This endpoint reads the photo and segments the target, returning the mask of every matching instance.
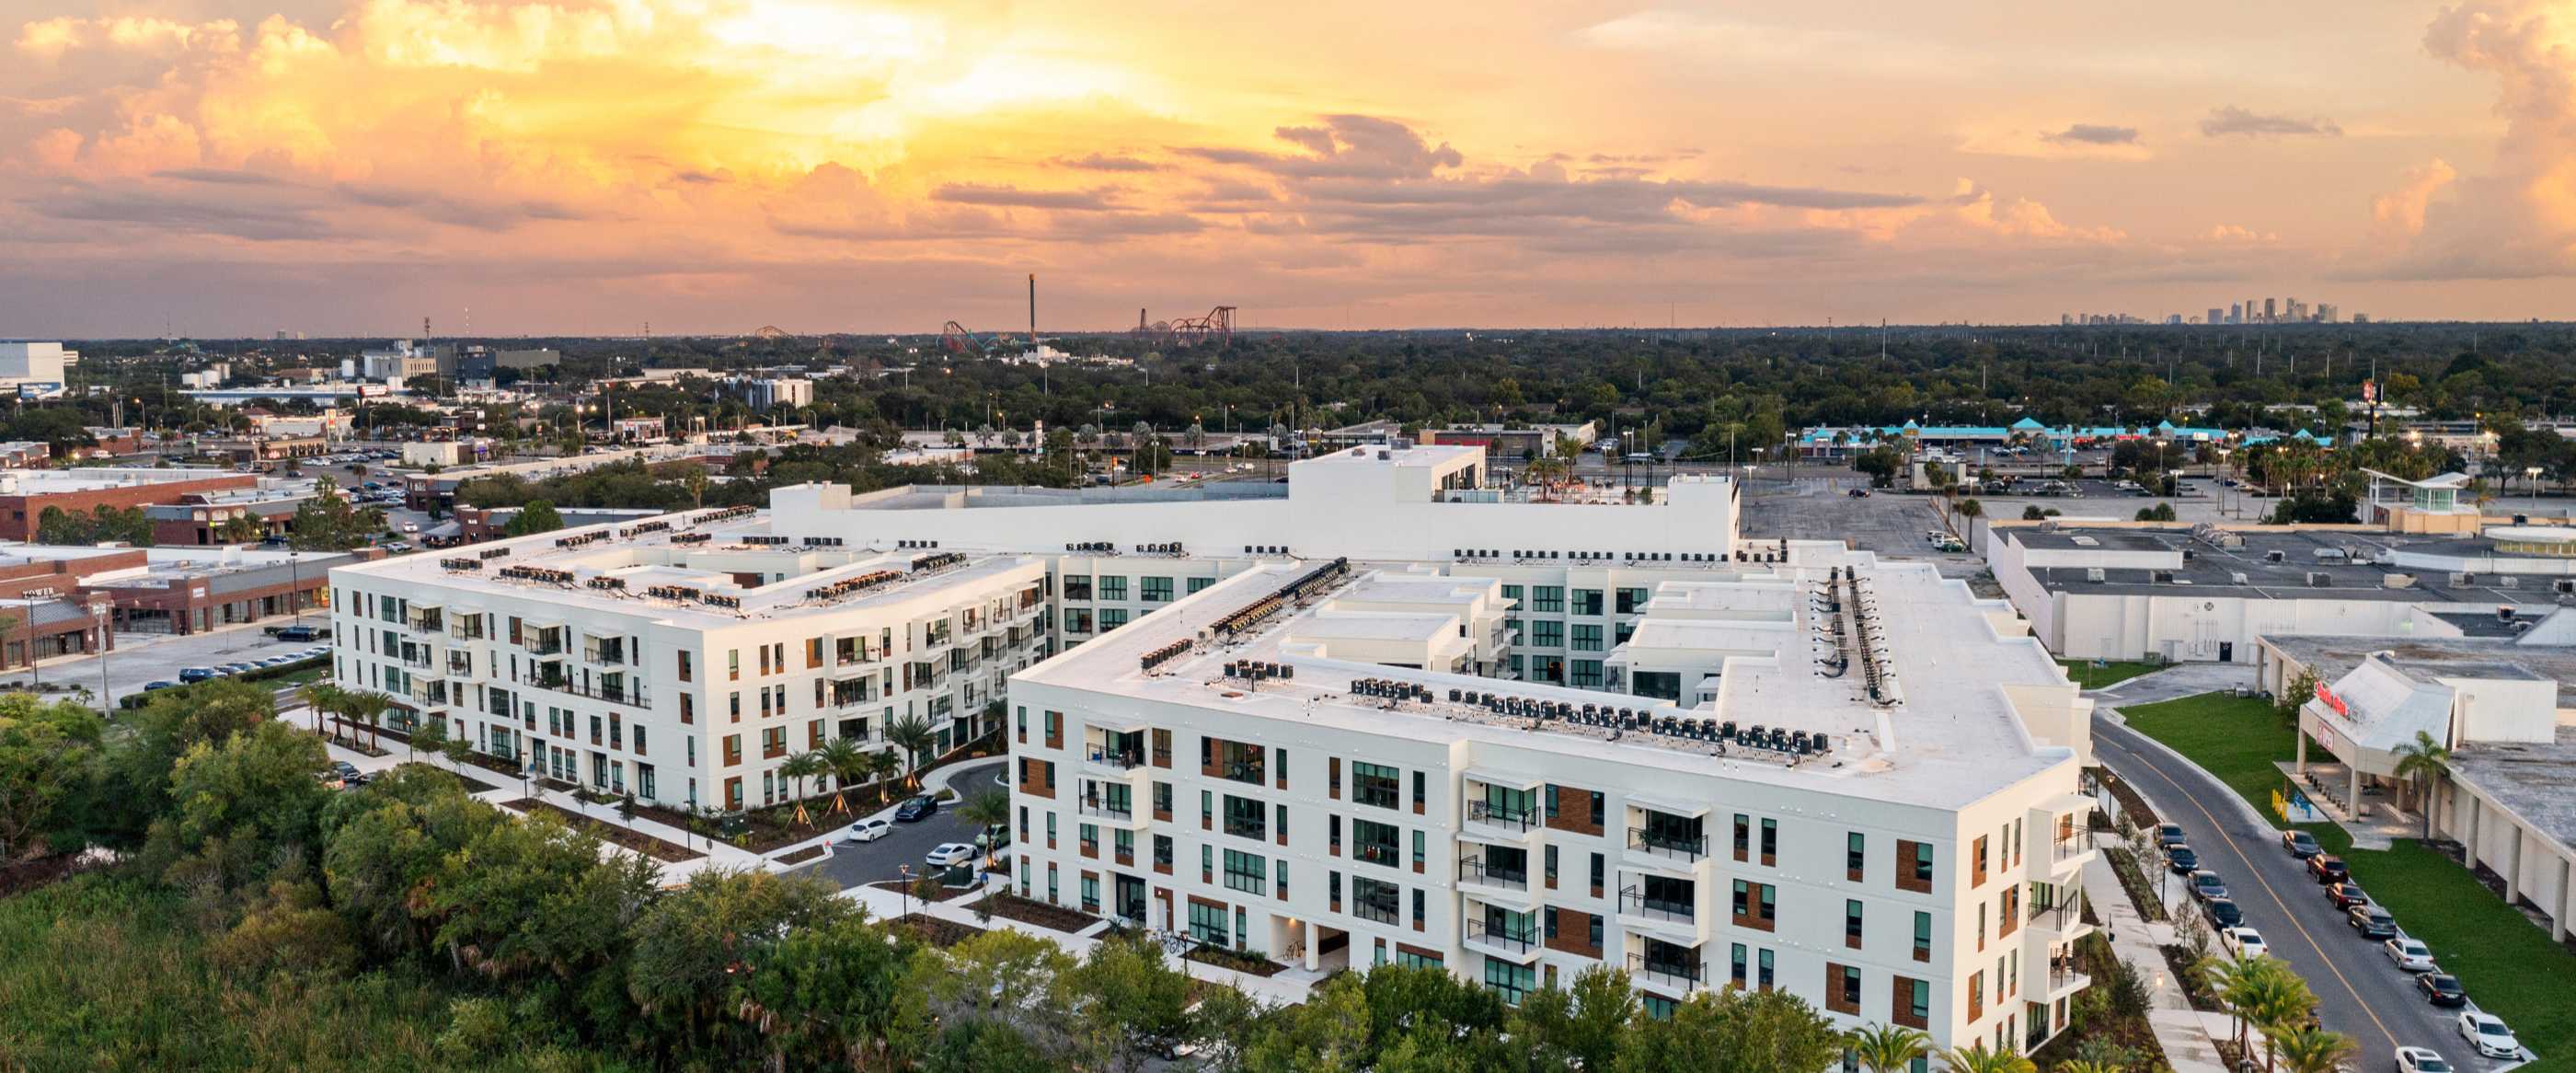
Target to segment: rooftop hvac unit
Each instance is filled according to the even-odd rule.
[[[2321,571],[2311,571],[2306,574],[2308,586],[2312,588],[2327,588],[2332,587],[2332,574]]]
[[[2249,579],[2247,574],[2238,570],[2237,572],[2231,572],[2229,576],[2232,584],[2240,586],[2245,586],[2250,584]]]
[[[2106,574],[2104,568],[2096,567],[2086,568],[2086,581],[2094,583],[2101,583],[2105,580]]]
[[[2265,561],[2273,563],[2281,563],[2286,561],[2286,552],[2281,550],[2271,550],[2264,553]]]
[[[2411,588],[2415,586],[2417,579],[2413,575],[2398,573],[2383,574],[2383,587],[2391,589]]]
[[[2553,583],[2553,591],[2559,594],[2576,594],[2576,579],[2555,579]]]
[[[2151,583],[2170,584],[2176,580],[2172,571],[2151,571]]]
[[[2449,585],[2453,587],[2466,587],[2474,583],[2474,574],[2462,572],[2455,572],[2448,575]]]
[[[2510,589],[2519,588],[2520,579],[2515,576],[2505,576],[2497,579],[2496,584],[2498,588]]]

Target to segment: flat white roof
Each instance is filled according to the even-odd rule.
[[[2065,761],[2066,749],[2034,747],[2004,691],[2007,685],[2057,686],[2073,701],[2076,689],[2034,639],[1999,636],[1988,616],[1999,604],[1972,598],[1963,582],[1942,579],[1931,564],[1879,564],[1865,552],[1847,554],[1868,579],[1891,666],[1908,700],[1886,709],[1869,702],[1857,660],[1839,676],[1823,669],[1805,603],[1798,605],[1800,621],[1776,633],[1777,654],[1730,659],[1717,701],[1696,707],[1635,696],[1334,659],[1330,637],[1308,633],[1326,597],[1292,608],[1230,641],[1203,640],[1219,620],[1305,575],[1316,563],[1266,565],[1238,575],[1019,674],[1021,679],[1104,694],[1224,710],[1359,733],[1402,735],[1443,742],[1472,739],[1681,770],[1725,769],[1729,776],[1955,808]],[[1729,720],[1830,736],[1834,751],[1790,766],[1775,752],[1719,748],[1719,743],[1495,714],[1484,707],[1447,701],[1451,688],[1543,701],[1625,707],[1660,717]],[[1420,684],[1435,697],[1427,703],[1355,695],[1351,683],[1364,678]],[[1224,663],[1244,660],[1288,665],[1294,676],[1251,683],[1223,675]],[[1355,563],[1352,575],[1326,594],[1366,601],[1385,575]],[[1148,672],[1140,666],[1141,655],[1186,638],[1194,648]],[[1830,563],[1785,569],[1781,579],[1821,589]]]
[[[640,615],[707,628],[744,622],[838,612],[886,603],[1040,564],[1028,555],[946,553],[923,549],[884,551],[860,548],[756,542],[769,536],[766,512],[736,513],[714,509],[603,523],[439,552],[426,552],[341,568],[341,573],[422,584],[410,597],[415,604],[435,605],[457,590],[532,596],[553,604]],[[784,579],[744,585],[736,574],[785,575]],[[835,594],[816,595],[846,581],[855,587]],[[453,568],[469,561],[479,568]]]

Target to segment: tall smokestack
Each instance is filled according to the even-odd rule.
[[[1029,307],[1029,327],[1031,340],[1033,347],[1039,344],[1038,338],[1035,305],[1035,276],[1032,272],[1028,277]]]

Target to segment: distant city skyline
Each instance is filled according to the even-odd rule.
[[[1036,273],[1043,330],[1107,330],[1234,305],[1246,326],[1312,328],[2047,323],[2047,310],[2123,309],[2187,321],[2247,293],[2334,295],[2339,306],[2406,320],[2576,318],[2576,12],[2542,0],[2358,4],[2256,26],[2215,0],[2111,10],[1875,3],[1832,9],[1763,0],[1722,9],[1609,3],[1237,6],[1158,0],[994,6],[883,0],[21,0],[0,25],[0,337],[402,336],[424,317],[497,335],[674,333],[988,330],[1025,325],[1025,276]]]

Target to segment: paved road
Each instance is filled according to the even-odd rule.
[[[2451,1025],[2456,1011],[2434,1008],[2417,996],[2412,978],[2387,961],[2376,943],[2356,935],[2298,861],[2279,846],[2275,829],[2253,821],[2230,789],[2195,766],[2151,745],[2137,731],[2096,719],[2094,743],[2097,757],[2123,778],[2141,788],[2166,810],[2164,820],[2181,824],[2203,867],[2218,872],[2250,925],[2263,934],[2273,953],[2305,978],[2319,1000],[2323,1027],[2349,1035],[2359,1047],[2354,1069],[2387,1069],[2399,1045],[2433,1047],[2458,1070],[2490,1070],[2501,1064],[2474,1057]],[[2356,872],[2356,878],[2367,890],[2371,877]]]
[[[283,643],[267,635],[263,627],[291,625],[297,620],[290,616],[277,616],[260,622],[183,636],[121,632],[116,635],[116,648],[106,655],[105,684],[108,695],[102,703],[111,703],[154,680],[175,680],[182,669],[281,656],[324,642]],[[103,686],[100,659],[94,655],[45,662],[36,674],[45,684],[78,685],[96,692]],[[18,670],[0,677],[0,688],[23,686],[31,679],[27,671]],[[327,613],[310,609],[301,620],[308,625],[327,625]]]
[[[972,842],[979,831],[958,817],[956,802],[949,802],[932,818],[913,823],[898,823],[891,834],[870,843],[841,843],[825,858],[792,870],[795,874],[815,874],[830,879],[844,889],[872,882],[901,878],[897,871],[899,865],[910,864],[915,875],[921,874],[925,856],[932,847],[945,842]],[[950,785],[959,790],[961,800],[983,790],[1000,788],[994,779],[1006,769],[1007,759],[999,758],[959,767]]]

